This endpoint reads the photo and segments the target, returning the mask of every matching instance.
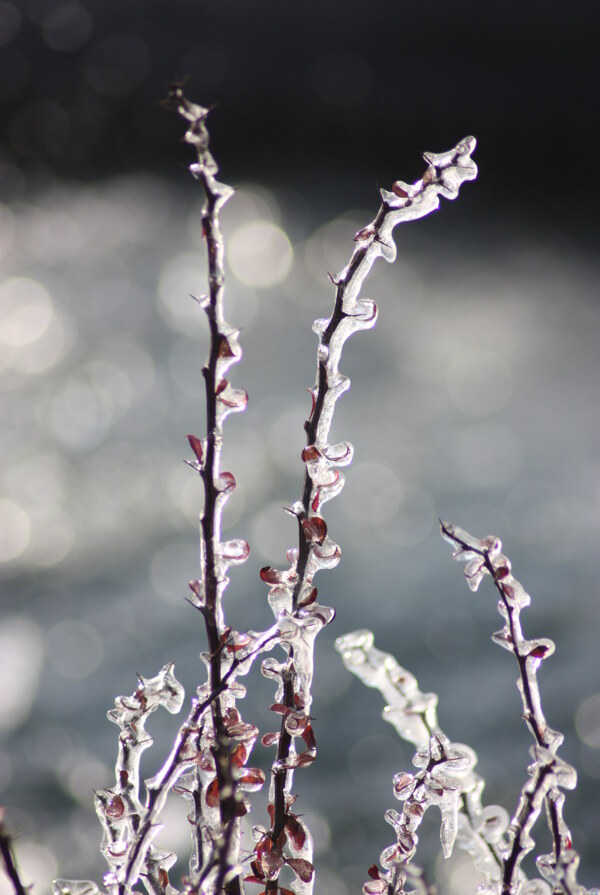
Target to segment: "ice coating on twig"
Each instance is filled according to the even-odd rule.
[[[338,369],[344,344],[354,333],[374,327],[378,312],[374,301],[359,296],[362,284],[377,257],[392,262],[397,254],[391,233],[397,224],[420,218],[438,208],[440,195],[454,199],[461,183],[476,178],[477,169],[471,158],[475,145],[474,138],[466,138],[451,151],[437,155],[426,153],[427,169],[422,179],[410,186],[395,183],[391,192],[381,190],[383,202],[374,220],[354,236],[355,247],[349,262],[339,274],[329,277],[337,290],[334,307],[330,318],[314,320],[313,329],[318,338],[316,381],[310,390],[312,409],[305,426],[307,444],[301,455],[306,467],[302,497],[288,511],[298,520],[299,548],[288,551],[289,568],[285,570],[263,569],[260,576],[270,586],[269,601],[275,615],[282,622],[282,637],[289,645],[287,661],[275,668],[263,662],[263,671],[278,680],[277,704],[283,716],[280,732],[269,734],[268,742],[278,747],[272,767],[272,781],[270,793],[271,825],[268,835],[271,843],[285,842],[294,768],[312,762],[316,756],[316,744],[310,723],[311,690],[314,639],[319,630],[333,618],[334,610],[319,605],[313,579],[318,571],[335,567],[341,558],[341,549],[330,537],[322,511],[325,503],[340,493],[345,479],[339,468],[352,462],[353,448],[349,442],[329,444],[329,435],[336,402],[350,386],[350,380]],[[266,894],[275,895],[279,871],[285,862],[282,852],[276,870],[268,874],[259,857],[254,863],[259,869],[253,879],[265,883]],[[290,888],[298,895],[311,895],[313,877],[307,873],[304,878],[300,873]],[[442,805],[444,837],[453,837],[449,795]],[[300,754],[296,752],[294,738],[299,732],[306,746]],[[276,848],[268,851],[268,867],[272,865]]]
[[[168,664],[152,679],[139,678],[139,685],[131,697],[116,697],[114,709],[108,712],[108,718],[120,727],[119,750],[115,770],[116,782],[113,788],[96,792],[96,811],[105,830],[101,849],[110,869],[104,880],[108,889],[126,890],[131,882],[135,882],[142,871],[148,880],[161,877],[163,881],[162,890],[167,888],[168,871],[176,859],[174,854],[158,851],[151,843],[159,827],[152,822],[146,825],[148,810],[140,801],[139,792],[140,781],[139,768],[141,754],[154,743],[145,729],[146,721],[157,708],[162,707],[174,714],[180,710],[184,696],[183,688],[173,675],[173,664]],[[138,834],[145,825],[146,835],[140,838]]]
[[[441,818],[440,838],[444,855],[449,856],[455,843],[473,857],[477,869],[484,873],[490,884],[500,880],[500,851],[506,844],[504,834],[508,824],[508,814],[499,806],[482,806],[481,797],[485,782],[473,771],[478,757],[469,746],[451,742],[437,724],[437,694],[421,692],[415,677],[400,665],[393,656],[376,648],[372,631],[358,630],[337,639],[335,645],[347,668],[367,686],[378,689],[386,702],[382,717],[394,726],[399,736],[417,748],[412,763],[420,770],[416,773],[399,772],[393,779],[394,796],[405,803],[402,812],[388,811],[385,818],[395,829],[397,842],[383,851],[380,857],[382,868],[363,888],[364,895],[390,895],[407,891],[406,886],[410,880],[409,868],[418,846],[417,830],[427,809],[433,806],[439,807]]]
[[[453,558],[467,563],[464,574],[469,588],[475,592],[484,577],[490,576],[499,595],[497,608],[504,621],[504,628],[492,635],[493,641],[514,654],[519,668],[518,688],[522,698],[524,718],[533,736],[534,744],[530,750],[532,763],[527,770],[529,777],[522,789],[519,802],[508,827],[508,844],[502,851],[502,882],[486,891],[486,895],[521,895],[525,892],[549,892],[582,895],[587,891],[575,879],[580,857],[573,847],[571,833],[563,817],[564,794],[559,789],[574,789],[577,782],[576,770],[556,755],[564,739],[562,734],[549,727],[543,713],[537,675],[541,662],[554,653],[554,643],[546,638],[526,639],[521,628],[520,613],[530,602],[530,597],[512,573],[510,560],[502,553],[502,542],[496,537],[475,538],[457,526],[442,521],[441,535],[453,547]],[[546,883],[540,881],[537,890],[523,885],[520,867],[523,857],[536,846],[531,832],[544,804],[552,839],[553,853],[537,857],[536,865]],[[531,887],[536,881],[526,884]]]
[[[200,577],[190,584],[194,603],[204,618],[209,650],[203,655],[209,679],[197,692],[201,700],[218,693],[199,722],[196,739],[197,759],[176,788],[189,804],[193,843],[187,891],[220,892],[226,883],[231,893],[242,892],[241,841],[240,818],[250,810],[243,793],[261,787],[265,776],[258,768],[247,768],[247,762],[259,730],[242,720],[235,701],[245,695],[245,688],[235,680],[238,673],[246,673],[252,662],[241,663],[242,656],[254,656],[273,642],[276,633],[262,641],[260,635],[242,634],[227,627],[222,601],[228,583],[227,570],[246,561],[251,550],[244,539],[221,540],[221,519],[223,508],[236,486],[233,474],[220,468],[223,441],[223,422],[230,413],[244,411],[248,398],[244,389],[233,387],[225,375],[242,357],[237,330],[225,321],[223,308],[224,286],[224,246],[219,219],[220,210],[234,190],[216,180],[217,165],[209,149],[209,134],[206,124],[209,110],[186,99],[180,84],[172,87],[170,97],[180,115],[190,123],[184,138],[195,150],[198,158],[189,168],[204,190],[205,200],[201,218],[202,234],[207,248],[209,293],[198,301],[207,318],[210,335],[209,356],[203,369],[207,428],[205,440],[188,436],[196,460],[191,463],[200,476],[204,491],[204,504],[200,519]],[[230,679],[223,687],[225,675]]]

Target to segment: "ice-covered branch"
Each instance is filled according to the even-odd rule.
[[[529,779],[522,788],[520,799],[508,829],[508,846],[503,852],[503,872],[501,885],[488,889],[489,895],[517,895],[525,891],[521,884],[520,865],[525,856],[536,845],[530,834],[544,803],[553,844],[553,854],[538,856],[536,863],[539,871],[549,885],[545,887],[541,881],[537,891],[581,895],[586,891],[575,879],[580,857],[573,847],[571,833],[564,820],[562,812],[564,796],[559,789],[574,789],[577,781],[576,771],[556,754],[565,737],[548,726],[543,713],[536,673],[542,662],[554,652],[554,643],[546,638],[526,639],[520,621],[521,610],[530,604],[530,598],[519,581],[512,576],[510,560],[502,553],[502,542],[493,535],[479,540],[451,523],[441,522],[442,537],[453,546],[453,558],[467,563],[464,574],[469,588],[476,591],[484,577],[490,575],[499,595],[498,610],[504,621],[503,628],[491,636],[493,641],[515,655],[519,669],[517,684],[522,698],[524,718],[534,738],[531,754],[533,762],[528,768]]]
[[[335,567],[341,558],[341,549],[329,536],[322,510],[324,504],[341,492],[345,479],[339,467],[350,464],[353,454],[352,444],[345,441],[332,445],[328,439],[336,402],[350,386],[350,379],[338,370],[343,346],[352,334],[375,326],[378,309],[372,300],[360,298],[361,285],[379,256],[392,263],[396,254],[392,233],[395,226],[424,216],[438,208],[440,195],[454,200],[462,182],[476,178],[477,169],[471,156],[477,142],[469,136],[447,153],[424,153],[427,168],[422,178],[412,185],[396,180],[391,191],[381,190],[382,204],[374,220],[354,235],[356,246],[347,266],[331,279],[336,288],[335,304],[330,318],[316,320],[313,327],[318,339],[316,380],[311,390],[312,410],[305,425],[307,444],[301,455],[306,467],[302,497],[288,510],[298,521],[299,548],[288,551],[289,569],[281,571],[266,567],[262,572],[263,580],[270,585],[269,602],[277,618],[285,617],[290,632],[288,659],[277,670],[279,685],[277,699],[283,716],[279,736],[272,734],[272,742],[277,744],[277,754],[272,766],[270,843],[277,845],[289,824],[293,772],[296,767],[312,762],[316,755],[316,744],[310,723],[311,690],[314,640],[319,630],[333,618],[334,610],[316,603],[317,593],[312,581],[318,571]],[[267,893],[275,893],[283,856],[279,854],[274,871],[266,873],[259,860],[258,879],[265,880]],[[304,879],[300,873],[292,888],[302,895],[309,895],[312,883],[307,871]],[[306,747],[299,756],[295,751],[294,738],[301,736]],[[307,845],[302,859],[310,860]],[[269,868],[273,863],[272,847],[269,852]]]
[[[504,833],[508,824],[508,814],[498,805],[482,807],[481,797],[485,782],[473,771],[478,757],[470,747],[451,742],[438,726],[436,693],[422,693],[414,676],[400,665],[393,656],[375,648],[372,631],[360,630],[336,639],[336,647],[347,668],[367,686],[378,689],[386,702],[382,717],[394,726],[399,736],[417,748],[413,763],[419,770],[416,774],[400,772],[393,778],[394,797],[404,802],[403,812],[388,811],[385,818],[395,829],[397,842],[383,851],[380,857],[383,873],[374,865],[369,872],[371,878],[363,888],[364,895],[390,895],[407,892],[419,870],[409,867],[418,845],[417,831],[428,808],[437,805],[441,814],[441,840],[444,856],[449,856],[455,843],[472,855],[477,869],[485,875],[490,884],[501,879],[501,850],[506,844]]]
[[[206,439],[188,436],[195,459],[189,464],[200,474],[204,490],[204,505],[200,519],[200,578],[191,584],[195,604],[204,617],[208,643],[205,659],[208,670],[208,692],[220,690],[223,676],[239,644],[237,634],[226,627],[222,601],[228,582],[227,573],[230,566],[243,563],[249,555],[249,545],[243,539],[221,541],[221,517],[224,505],[236,486],[234,475],[220,469],[224,419],[231,413],[244,410],[247,402],[246,391],[231,386],[225,374],[242,356],[237,330],[225,321],[223,313],[224,270],[223,265],[224,246],[219,220],[219,211],[233,193],[232,189],[216,180],[218,167],[209,149],[209,137],[206,122],[209,110],[187,100],[180,85],[173,85],[169,97],[189,126],[184,139],[196,150],[197,160],[189,167],[206,194],[201,223],[207,250],[209,293],[198,300],[208,319],[210,338],[209,357],[203,369],[207,423]],[[187,779],[194,806],[193,819],[199,835],[195,838],[201,854],[195,848],[190,867],[190,889],[197,888],[201,881],[211,891],[220,892],[226,879],[231,893],[240,892],[242,887],[239,864],[240,819],[246,811],[240,789],[260,787],[265,776],[257,769],[241,774],[259,731],[251,725],[245,725],[242,740],[231,733],[242,722],[234,702],[246,692],[232,683],[213,701],[198,736],[203,761],[195,767],[195,783]]]

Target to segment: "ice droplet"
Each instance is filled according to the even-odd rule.
[[[506,831],[510,820],[508,812],[502,806],[496,805],[488,805],[483,808],[477,817],[474,824],[475,830],[481,834],[486,842],[493,844],[498,843]]]
[[[228,565],[236,565],[241,564],[248,559],[250,552],[250,547],[247,541],[240,539],[233,539],[220,544],[219,554],[223,561]]]
[[[370,880],[365,883],[362,890],[365,895],[383,895],[387,892],[388,886],[388,882],[382,879]]]

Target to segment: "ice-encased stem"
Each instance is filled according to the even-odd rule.
[[[453,559],[467,562],[464,574],[470,589],[476,591],[484,577],[490,576],[499,595],[497,608],[504,621],[504,628],[492,635],[493,641],[514,654],[519,668],[518,688],[522,698],[524,718],[534,738],[534,744],[530,751],[534,762],[528,769],[529,779],[524,785],[508,830],[509,844],[503,856],[503,875],[500,895],[518,895],[521,888],[520,864],[525,856],[536,845],[530,834],[544,803],[553,845],[553,854],[539,856],[536,861],[539,872],[552,887],[553,892],[568,895],[583,895],[586,890],[575,879],[580,856],[573,848],[571,833],[563,818],[564,794],[558,788],[574,789],[577,781],[576,771],[556,754],[565,737],[548,726],[543,712],[537,677],[540,663],[554,653],[554,642],[546,638],[526,639],[521,628],[520,611],[530,604],[531,598],[517,579],[512,574],[510,561],[502,552],[502,542],[494,536],[477,539],[455,525],[442,521],[441,536],[453,546]]]
[[[336,401],[349,388],[350,380],[338,370],[344,342],[355,332],[374,327],[378,309],[373,301],[359,298],[362,283],[379,256],[391,263],[395,260],[396,250],[392,234],[396,225],[423,217],[439,207],[440,196],[456,199],[461,183],[476,178],[477,168],[471,157],[476,145],[475,138],[467,137],[451,150],[442,154],[424,153],[427,168],[422,178],[413,184],[396,181],[391,191],[381,190],[382,204],[374,220],[355,235],[356,247],[348,264],[337,276],[329,275],[336,288],[335,304],[330,319],[315,321],[313,328],[319,338],[316,381],[311,390],[312,411],[305,425],[307,444],[302,456],[306,466],[302,497],[289,510],[298,519],[299,547],[289,552],[290,568],[286,572],[264,569],[264,580],[270,584],[269,600],[276,617],[286,615],[299,621],[311,617],[325,625],[333,616],[333,610],[318,605],[313,585],[314,575],[321,569],[335,567],[341,556],[340,548],[329,536],[321,511],[323,504],[340,492],[344,483],[343,474],[336,468],[351,463],[353,450],[349,443],[329,444],[328,439]],[[295,654],[296,646],[290,642],[287,664],[280,677],[279,693],[288,715],[284,715],[277,744],[277,755],[272,767],[271,795],[273,814],[269,836],[274,844],[285,829],[294,768],[298,765],[287,717],[298,709],[310,718],[312,671],[312,642],[302,667]],[[309,880],[294,884],[299,895],[310,895],[313,883]],[[275,895],[278,875],[267,881],[266,892]],[[310,746],[305,752],[307,764],[317,753]]]
[[[191,464],[200,474],[204,490],[204,504],[200,519],[200,578],[191,585],[196,605],[204,617],[207,635],[208,691],[221,691],[223,674],[232,658],[227,656],[232,632],[226,628],[222,600],[228,582],[227,573],[229,566],[244,562],[249,554],[249,546],[244,540],[221,542],[221,517],[223,508],[235,485],[233,474],[221,472],[220,461],[223,438],[223,421],[229,413],[244,410],[247,402],[246,391],[232,388],[225,375],[230,366],[238,362],[242,355],[237,331],[225,322],[223,314],[224,268],[224,246],[219,220],[219,211],[233,193],[232,188],[216,180],[218,167],[209,149],[209,137],[206,122],[209,110],[186,99],[180,85],[173,85],[169,97],[189,126],[184,138],[196,150],[197,160],[189,169],[202,186],[205,198],[201,221],[203,237],[207,248],[209,293],[198,300],[208,319],[210,335],[209,357],[202,371],[205,382],[207,433],[205,441],[188,436],[196,459]],[[220,893],[227,875],[230,893],[241,892],[243,888],[239,868],[240,818],[245,811],[238,789],[234,763],[239,767],[239,757],[243,748],[245,764],[258,730],[249,730],[235,757],[230,728],[240,720],[235,705],[236,691],[229,686],[211,704],[210,719],[206,719],[199,737],[200,748],[204,755],[204,766],[197,770],[194,790],[202,796],[194,817],[202,845],[202,856],[195,854],[190,871],[190,878],[205,881],[211,875],[210,889]]]
[[[364,895],[388,895],[403,891],[408,878],[410,863],[416,852],[418,841],[417,831],[426,809],[434,805],[440,808],[442,820],[440,836],[445,857],[449,856],[456,838],[456,844],[471,855],[478,870],[484,874],[489,885],[499,881],[501,874],[501,848],[506,845],[503,834],[508,824],[508,814],[499,806],[482,806],[481,797],[485,782],[473,771],[478,757],[470,747],[451,742],[438,726],[436,693],[421,693],[415,677],[398,663],[393,656],[376,648],[372,631],[359,630],[337,639],[335,645],[349,671],[356,675],[365,685],[379,690],[386,703],[383,713],[383,719],[392,724],[400,737],[414,746],[417,751],[412,763],[421,770],[416,775],[400,772],[394,777],[394,795],[405,803],[402,813],[391,811],[386,814],[386,820],[396,829],[397,843],[383,851],[380,859],[385,872],[365,884]]]

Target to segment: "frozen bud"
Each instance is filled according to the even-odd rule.
[[[219,475],[215,481],[216,490],[222,495],[227,495],[234,491],[236,486],[236,481],[232,473],[227,471],[224,471]]]
[[[394,796],[400,800],[407,799],[412,793],[415,787],[416,783],[415,779],[413,775],[405,772],[400,772],[394,776],[393,781]]]
[[[240,539],[233,539],[228,541],[224,542],[219,545],[219,555],[224,562],[228,565],[234,565],[241,564],[248,559],[250,552],[250,547],[247,541]]]
[[[317,356],[320,363],[325,363],[328,361],[330,354],[330,350],[328,346],[323,344],[319,344],[317,352]]]
[[[483,808],[475,820],[474,825],[474,829],[481,834],[485,841],[491,844],[495,844],[499,842],[501,838],[508,828],[509,818],[508,812],[501,806],[497,805],[490,805]]]
[[[468,562],[464,571],[464,576],[471,591],[477,591],[479,585],[488,571],[485,566],[485,561],[483,557],[477,556]]]
[[[188,434],[187,437],[190,445],[196,457],[197,462],[200,468],[201,467],[203,460],[204,449],[203,442],[198,438],[192,434]]]
[[[356,233],[353,238],[355,242],[362,242],[370,240],[375,236],[376,232],[374,228],[370,226],[363,228]]]
[[[290,712],[286,715],[284,723],[287,732],[293,736],[297,736],[302,734],[307,726],[309,720],[308,716],[300,712]]]
[[[312,544],[321,545],[324,543],[327,533],[327,526],[324,519],[316,515],[302,519],[302,527],[304,535],[307,541]]]
[[[288,858],[286,862],[300,880],[305,883],[308,883],[312,880],[314,872],[314,865],[309,861],[302,858]]]
[[[261,672],[264,677],[274,679],[282,677],[285,667],[284,665],[273,658],[270,657],[263,660],[261,664]]]
[[[399,849],[398,845],[394,844],[384,849],[380,854],[380,863],[385,870],[389,870],[402,863],[405,857],[403,849]]]
[[[125,810],[125,804],[121,796],[115,795],[108,803],[105,808],[105,813],[108,818],[118,819],[124,816]]]
[[[388,888],[388,883],[382,879],[378,879],[376,880],[370,880],[365,883],[362,890],[365,895],[385,895]]]

